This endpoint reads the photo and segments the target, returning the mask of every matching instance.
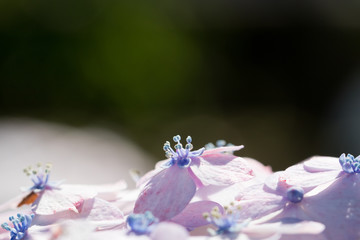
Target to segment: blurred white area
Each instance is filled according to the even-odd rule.
[[[37,162],[45,163],[49,162],[53,164],[50,180],[60,180],[65,179],[67,184],[96,184],[116,182],[121,179],[125,179],[128,184],[134,186],[133,182],[129,174],[129,169],[135,169],[140,170],[142,174],[153,167],[153,161],[139,148],[122,137],[105,129],[87,127],[79,129],[67,126],[25,119],[4,119],[0,121],[0,179],[1,185],[0,204],[16,196],[20,193],[20,187],[24,187],[31,186],[31,180],[23,173],[23,169],[30,165],[35,166]]]

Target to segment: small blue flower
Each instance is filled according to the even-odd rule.
[[[177,135],[173,137],[173,141],[176,143],[175,147],[176,151],[173,150],[170,145],[170,142],[165,142],[163,149],[164,149],[166,157],[171,159],[163,165],[167,168],[175,164],[176,164],[181,168],[186,168],[190,166],[192,160],[190,159],[193,157],[197,157],[202,155],[205,149],[206,148],[202,148],[196,151],[190,151],[194,148],[193,147],[192,143],[191,145],[192,139],[189,135],[186,139],[187,144],[186,144],[184,149],[180,142],[181,138],[179,135]]]
[[[50,171],[51,169],[51,164],[46,164],[44,169],[43,167],[42,169],[42,165],[43,164],[39,163],[37,165],[37,169],[33,169],[30,165],[29,167],[24,169],[25,174],[30,177],[34,185],[30,188],[31,191],[36,190],[41,191],[47,188],[50,189],[55,188],[58,184],[59,183],[55,183],[49,182]]]
[[[287,198],[290,202],[294,203],[298,203],[301,202],[304,196],[304,190],[300,187],[295,186],[290,188],[287,191]]]
[[[7,224],[9,223],[4,223],[0,226],[4,229],[8,231],[10,231],[10,240],[18,240],[22,239],[27,235],[27,231],[28,229],[31,225],[32,219],[34,218],[34,214],[29,215],[17,214],[17,218],[12,217],[14,216],[9,217],[9,220],[12,222],[13,226],[14,227],[11,227]]]
[[[211,235],[219,235],[223,234],[230,235],[236,235],[245,227],[246,227],[249,221],[246,221],[242,223],[238,223],[240,206],[235,206],[232,202],[230,207],[226,206],[224,206],[225,213],[221,214],[219,209],[218,207],[214,207],[210,213],[204,213],[204,218],[210,223],[214,225],[218,229],[215,231],[210,228],[208,230]]]
[[[345,155],[345,153],[343,153],[339,158],[339,162],[342,167],[343,171],[347,173],[360,173],[360,156],[354,158],[354,156],[350,154]]]
[[[154,217],[152,213],[149,211],[147,211],[143,214],[132,214],[128,216],[127,220],[126,220],[131,232],[132,232],[138,235],[149,234],[158,221],[158,219]]]

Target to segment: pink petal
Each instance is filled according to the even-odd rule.
[[[203,214],[203,213],[207,212],[209,213],[215,207],[217,207],[222,210],[222,206],[215,202],[211,201],[197,201],[199,202],[194,202],[189,204],[182,212],[171,219],[171,221],[181,225],[189,229],[193,229],[202,226],[207,225],[210,223],[208,221],[204,219]]]
[[[254,159],[245,157],[246,158],[244,158],[254,172],[254,176],[264,178],[272,174],[272,168],[269,166],[265,166],[260,162]]]
[[[84,204],[78,217],[85,220],[89,223],[90,222],[95,223],[96,221],[97,226],[105,227],[106,226],[119,225],[123,223],[124,221],[124,217],[122,212],[113,204],[102,199],[94,198],[94,199],[86,201]]]
[[[282,236],[281,239],[290,239],[285,237],[287,236],[295,235],[295,239],[301,239],[301,236],[303,236],[303,239],[313,239],[311,235],[315,235],[316,239],[326,239],[323,237],[319,238],[318,234],[320,234],[326,227],[322,224],[317,222],[309,221],[301,221],[293,223],[288,222],[284,221],[280,221],[272,223],[258,224],[260,225],[251,224],[242,230],[242,232],[251,238],[261,239],[273,236]]]
[[[191,168],[195,175],[199,178],[203,185],[220,185],[218,186],[230,185],[239,182],[248,180],[253,178],[254,173],[245,160],[241,158],[226,154],[212,154],[203,157],[205,158],[200,158],[193,159],[193,164]]]
[[[228,186],[221,186],[211,185],[205,186],[197,190],[193,200],[198,200],[196,201],[204,200],[208,200],[213,201],[220,204],[221,205],[228,205],[230,202],[235,201],[236,196],[246,188],[248,183],[252,182],[252,183],[256,182],[258,184],[259,182],[255,180],[257,178],[254,178],[250,180],[245,182],[238,183]]]
[[[308,204],[304,206],[304,210],[312,220],[321,222],[326,225],[325,234],[331,239],[360,239],[360,229],[358,226],[360,222],[360,193],[359,189],[360,183],[360,174],[347,174],[334,182],[334,183],[318,194],[307,198]]]
[[[244,220],[250,218],[257,219],[284,208],[287,202],[287,200],[280,195],[275,194],[267,192],[262,189],[263,183],[258,185],[254,185],[250,187],[244,189],[236,198],[239,202],[237,203],[241,206],[241,210],[239,212],[240,217]]]
[[[137,187],[141,187],[143,185],[147,183],[155,176],[163,170],[165,169],[158,167],[156,168],[155,169],[148,172],[142,177],[139,180],[136,184]]]
[[[171,218],[180,213],[190,201],[195,194],[196,188],[194,181],[191,178],[187,169],[181,169],[175,165],[171,167],[163,170],[152,178],[145,186],[139,196],[135,204],[134,213],[143,213],[146,211],[151,211],[153,215],[162,220],[166,220]]]
[[[242,145],[238,146],[230,146],[215,148],[207,150],[205,150],[203,154],[202,155],[202,156],[206,156],[206,155],[222,153],[226,152],[230,152],[237,151],[245,147]]]
[[[330,171],[334,170],[337,171],[342,171],[342,168],[339,162],[339,158],[331,157],[318,156],[314,156],[309,159],[305,160],[304,164],[303,162],[304,168],[305,170],[311,172]]]
[[[161,222],[163,223],[158,224],[150,236],[151,240],[186,240],[189,236],[188,231],[183,227],[174,223],[165,222]]]
[[[33,205],[34,207],[34,211],[36,215],[33,222],[40,225],[53,223],[55,221],[60,218],[76,218],[80,211],[85,201],[93,198],[91,193],[89,196],[83,196],[59,190],[46,190],[42,192],[41,191],[40,195]]]
[[[163,168],[164,164],[168,162],[169,160],[170,162],[170,159],[166,159],[164,160],[158,161],[155,166],[155,170],[157,168]]]
[[[296,168],[292,168],[291,170],[277,172],[271,175],[265,179],[265,183],[267,187],[275,191],[284,193],[289,188],[293,186],[298,186],[304,188],[305,191],[308,191],[320,185],[328,182],[333,181],[340,176],[340,172],[336,171],[316,172],[313,173],[302,170]]]

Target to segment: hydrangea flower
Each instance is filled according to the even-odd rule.
[[[212,236],[224,234],[229,236],[236,235],[247,225],[249,221],[244,221],[243,223],[239,223],[239,219],[238,215],[239,211],[241,208],[239,205],[235,207],[234,203],[231,203],[230,206],[224,206],[225,213],[221,213],[218,207],[214,207],[210,213],[204,213],[203,215],[206,220],[217,228],[215,232],[212,228],[207,229]]]
[[[277,211],[282,210],[291,205],[301,204],[304,199],[305,194],[309,192],[311,189],[302,187],[297,185],[292,186],[287,183],[286,179],[282,178],[282,172],[278,172],[271,175],[265,179],[265,183],[254,181],[253,185],[246,186],[242,188],[236,197],[236,199],[243,208],[240,214],[240,219],[245,219],[249,217],[256,219],[261,218],[269,214],[273,213]]]
[[[175,240],[186,240],[189,235],[185,228],[177,224],[168,222],[160,222],[149,212],[142,214],[130,214],[127,219],[127,225],[129,230],[121,228],[112,229],[108,230],[96,231],[92,228],[86,227],[84,233],[75,230],[72,223],[72,225],[67,224],[65,227],[65,234],[60,233],[57,239],[67,239],[76,237],[76,239],[96,239],[100,240],[102,239],[137,240],[166,240],[170,239]]]
[[[143,214],[133,214],[129,215],[126,221],[130,229],[130,233],[134,233],[138,235],[148,234],[151,233],[151,232],[155,225],[158,221],[158,219],[154,217],[152,213],[149,211],[147,211]]]
[[[264,239],[262,240],[289,239],[301,239],[306,236],[306,239],[326,240],[323,235],[319,235],[324,229],[324,225],[320,223],[309,221],[303,221],[293,218],[284,218],[273,222],[260,224],[253,222],[249,219],[240,222],[239,215],[241,211],[240,206],[233,203],[224,207],[225,210],[222,214],[217,206],[209,213],[204,213],[204,218],[208,220],[208,222],[212,224],[212,228],[207,229],[214,240],[222,239],[237,240],[257,240]]]
[[[52,165],[48,163],[46,164],[44,168],[43,167],[41,163],[38,163],[34,169],[32,166],[30,166],[24,169],[24,173],[29,177],[33,183],[33,186],[28,189],[25,189],[25,191],[29,191],[30,189],[30,193],[24,197],[22,199],[17,206],[17,207],[21,207],[23,205],[28,205],[33,203],[39,197],[39,193],[45,190],[46,189],[50,190],[54,189],[58,189],[58,187],[61,182],[53,182],[49,181],[50,174]]]
[[[19,240],[25,238],[28,229],[31,225],[33,217],[34,219],[34,214],[29,215],[17,214],[17,218],[13,217],[14,216],[9,217],[9,219],[14,227],[10,227],[8,223],[4,223],[0,226],[4,229],[10,232],[10,240]]]
[[[52,189],[57,188],[57,186],[61,183],[59,182],[53,182],[49,181],[50,174],[52,166],[50,163],[47,163],[43,169],[42,163],[38,163],[36,169],[29,166],[30,167],[24,169],[24,173],[28,176],[29,176],[34,185],[30,188],[31,192],[33,190],[41,191],[45,189]]]
[[[264,185],[253,186],[253,188],[245,190],[239,197],[240,202],[244,207],[247,216],[261,217],[279,210],[275,215],[275,218],[294,217],[305,220],[310,220],[323,223],[326,227],[324,234],[329,239],[356,239],[360,238],[360,231],[356,225],[360,220],[360,192],[358,188],[360,184],[360,174],[357,174],[356,161],[351,155],[345,156],[343,153],[340,158],[322,157],[314,157],[300,164],[290,167],[284,171],[275,173],[271,177],[267,178]],[[284,201],[284,197],[285,189],[288,202]]]
[[[170,147],[170,143],[166,142],[163,149],[168,160],[161,162],[161,166],[150,172],[140,179],[139,184],[145,184],[135,204],[134,213],[143,213],[150,210],[160,221],[170,219],[180,213],[187,205],[193,197],[196,191],[197,187],[202,187],[205,185],[214,185],[227,186],[237,182],[249,180],[253,177],[253,172],[245,161],[241,158],[228,154],[223,153],[227,151],[234,151],[243,148],[243,146],[224,147],[207,150],[203,148],[196,151],[190,151],[193,149],[191,136],[186,138],[187,143],[184,149],[180,142],[181,138],[178,134],[173,139],[176,144],[174,150]]]

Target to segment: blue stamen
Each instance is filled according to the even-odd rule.
[[[290,202],[295,203],[301,202],[304,196],[304,190],[300,187],[295,187],[297,186],[293,187],[292,187],[287,190],[287,198]]]
[[[30,178],[34,185],[29,189],[32,190],[39,190],[41,191],[45,189],[46,188],[52,188],[55,186],[51,184],[50,185],[49,180],[51,165],[47,163],[44,170],[41,166],[41,164],[37,164],[38,169],[33,171],[31,167],[29,167],[23,170]]]
[[[12,222],[13,226],[14,227],[11,227],[7,224],[9,223],[4,223],[0,226],[4,229],[10,232],[10,240],[18,240],[22,239],[26,236],[28,228],[31,226],[32,219],[34,218],[34,214],[28,215],[17,214],[17,218],[16,219],[12,216],[8,219]]]
[[[181,137],[177,135],[173,137],[174,142],[176,142],[175,148],[176,150],[175,152],[171,147],[169,141],[165,142],[164,146],[163,148],[165,152],[165,156],[170,159],[167,163],[162,166],[166,167],[170,167],[176,163],[180,168],[186,168],[190,166],[192,161],[192,157],[197,157],[202,155],[205,149],[206,148],[202,148],[196,151],[190,151],[194,148],[193,147],[192,143],[191,145],[192,139],[189,135],[186,139],[187,144],[186,144],[184,149],[183,146],[180,142],[181,138]]]
[[[229,143],[228,143],[224,140],[217,140],[215,144],[211,143],[211,142],[206,144],[205,147],[206,150],[211,149],[223,147],[227,147],[234,146],[233,144]],[[233,151],[227,151],[223,153],[233,154]]]
[[[173,137],[173,141],[175,142],[179,142],[181,139],[180,135],[177,135]]]
[[[216,143],[217,148],[218,147],[222,147],[226,145],[226,141],[224,140],[217,140]]]
[[[345,155],[345,153],[343,153],[339,158],[339,162],[342,167],[343,171],[347,173],[360,173],[360,156],[354,158],[354,156],[350,154]]]
[[[126,221],[130,229],[130,232],[132,232],[138,235],[149,234],[152,230],[154,226],[158,221],[158,219],[154,217],[152,213],[149,211],[147,211],[143,214],[133,214],[129,215]]]

